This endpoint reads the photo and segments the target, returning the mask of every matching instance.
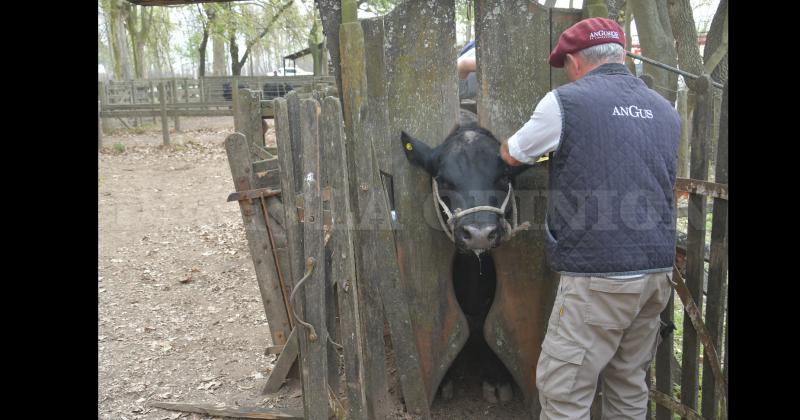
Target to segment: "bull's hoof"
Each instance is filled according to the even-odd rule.
[[[452,380],[448,380],[440,387],[441,393],[441,397],[444,401],[448,401],[452,399],[454,394],[453,389],[453,382]]]
[[[511,401],[513,397],[513,389],[511,383],[505,383],[507,384],[502,384],[497,387],[499,400],[504,403]]]
[[[492,385],[488,382],[484,381],[482,384],[482,391],[483,397],[487,402],[496,404],[498,401],[496,393],[496,389],[494,385]]]

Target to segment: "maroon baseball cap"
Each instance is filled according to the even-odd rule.
[[[625,49],[625,35],[623,30],[617,22],[609,19],[596,17],[582,20],[570,27],[561,34],[557,45],[550,54],[548,62],[553,67],[560,68],[564,66],[565,57],[567,53],[573,53],[595,45],[606,43],[618,43]]]

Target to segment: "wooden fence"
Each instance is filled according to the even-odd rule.
[[[466,325],[449,286],[453,248],[445,236],[426,224],[430,181],[424,173],[410,166],[399,149],[399,129],[410,131],[434,145],[443,140],[459,112],[452,52],[453,33],[439,28],[453,24],[454,1],[401,3],[388,16],[366,20],[344,19],[340,31],[342,87],[339,98],[330,97],[317,90],[303,97],[295,92],[273,100],[262,100],[259,92],[243,89],[237,93],[234,119],[237,132],[225,140],[236,192],[228,199],[239,201],[269,326],[279,357],[263,391],[277,391],[299,356],[306,419],[326,419],[330,414],[355,419],[388,418],[396,409],[387,390],[393,377],[386,369],[385,324],[407,416],[430,419],[430,406],[442,377],[466,341]],[[684,308],[681,360],[675,358],[675,334],[667,334],[648,373],[654,410],[647,418],[727,419],[727,328],[722,328],[727,308],[727,85],[723,97],[716,150],[712,150],[713,105],[710,80],[705,75],[698,84],[691,142],[690,178],[679,178],[675,193],[689,192],[687,240],[674,274],[675,286]],[[527,121],[531,108],[547,91],[567,81],[563,74],[546,66],[547,53],[561,32],[581,17],[579,11],[544,8],[526,1],[475,2],[479,92],[476,102],[481,124],[503,138]],[[522,390],[531,418],[539,417],[538,392],[535,387],[535,367],[559,277],[548,270],[544,258],[541,229],[536,227],[514,238],[515,244],[492,251],[498,274],[498,296],[487,320],[487,334],[500,340],[488,340]],[[541,228],[546,205],[543,194],[529,194],[520,201],[521,216]],[[519,177],[516,190],[534,192],[547,189],[547,162]],[[268,110],[274,115],[278,148],[265,148],[260,120]],[[709,257],[705,255],[708,201],[713,200]],[[674,296],[661,317],[667,323],[673,321]],[[708,182],[709,155],[716,155],[714,182]],[[600,419],[599,390],[590,417]],[[520,68],[533,69],[533,77],[516,71]],[[527,305],[513,305],[514,298],[523,298]]]

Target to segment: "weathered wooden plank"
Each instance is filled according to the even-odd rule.
[[[376,256],[370,254],[373,247],[392,245],[384,243],[375,243],[376,238],[363,228],[361,221],[365,210],[364,193],[380,188],[374,182],[371,157],[372,143],[363,134],[364,121],[362,115],[366,105],[366,82],[364,70],[363,31],[360,35],[355,22],[348,22],[341,26],[337,39],[342,50],[341,65],[343,119],[347,136],[346,151],[349,179],[348,194],[356,228],[354,240],[355,261],[357,270],[355,291],[358,304],[357,311],[359,345],[362,350],[363,378],[363,388],[368,391],[365,396],[365,417],[370,418],[387,418],[391,412],[388,391],[388,380],[385,367],[383,308],[379,291],[379,273],[374,270],[375,266],[385,262],[390,267],[396,267],[396,261],[375,261]]]
[[[670,333],[660,345],[656,354],[656,390],[668,395],[672,395],[672,389],[675,379],[672,374],[673,369],[674,347],[674,336]],[[666,323],[673,322],[674,314],[674,292],[670,290],[670,298],[665,309],[660,315],[661,320]],[[661,405],[657,405],[655,415],[657,420],[673,420],[673,416],[672,412],[668,407]]]
[[[359,326],[358,306],[356,284],[355,252],[353,246],[353,223],[350,205],[346,151],[341,112],[339,101],[335,98],[327,97],[323,101],[320,126],[324,141],[325,161],[331,169],[329,176],[331,183],[331,209],[333,222],[331,239],[332,259],[331,273],[338,289],[338,302],[344,360],[346,382],[347,408],[347,419],[367,419],[365,410],[366,404],[366,386],[362,387],[363,379],[362,353],[359,344],[361,337]]]
[[[300,107],[300,99],[299,94],[295,91],[291,91],[285,96],[288,110],[291,148],[294,152],[293,167],[292,174],[296,180],[302,180],[303,164],[303,149],[300,137],[300,123],[299,119],[301,114]],[[299,184],[297,187],[302,188]]]
[[[290,274],[287,282],[289,287],[294,287],[295,282],[302,276],[304,264],[303,260],[302,226],[299,222],[295,198],[298,186],[294,181],[302,179],[294,176],[295,156],[300,156],[300,151],[293,153],[287,102],[282,98],[277,98],[275,102],[276,116],[275,120],[276,140],[278,151],[278,161],[280,168],[280,178],[281,188],[284,193],[281,198],[284,209],[284,227],[286,232]]]
[[[468,334],[467,324],[452,291],[452,260],[455,247],[444,234],[433,228],[436,219],[432,212],[430,176],[423,170],[410,164],[401,150],[400,134],[402,130],[435,146],[442,142],[457,119],[459,109],[455,63],[455,31],[442,28],[455,28],[454,0],[435,2],[404,2],[384,17],[387,96],[394,189],[394,199],[398,220],[398,228],[395,233],[399,266],[399,282],[390,277],[397,290],[405,290],[408,297],[406,308],[413,308],[410,326],[415,334],[425,393],[429,403],[434,399],[439,383],[466,341]],[[383,213],[380,224],[371,231],[381,235],[389,228]],[[395,301],[384,298],[383,302],[388,318]],[[363,195],[377,202],[384,194],[380,188],[380,194]],[[399,339],[392,331],[392,341],[396,352]],[[376,180],[370,191],[381,185]]]
[[[310,419],[327,419],[329,414],[328,394],[327,347],[328,333],[326,325],[325,288],[325,267],[324,260],[322,200],[320,183],[321,169],[318,119],[320,108],[316,101],[307,99],[302,101],[301,108],[302,115],[300,131],[303,148],[303,191],[304,205],[303,234],[304,252],[306,260],[313,259],[314,263],[313,271],[300,292],[303,302],[304,321],[312,325],[316,334],[305,328],[299,331],[305,414]]]
[[[178,102],[177,93],[177,81],[173,78],[170,82],[171,89],[170,102],[174,105]],[[180,124],[180,119],[178,114],[173,114],[174,122],[174,126],[176,131],[178,132],[182,131]]]
[[[284,344],[291,330],[277,273],[262,207],[257,199],[250,202],[244,200],[239,202],[243,218],[248,245],[254,264],[258,285],[274,344]],[[234,133],[226,139],[225,146],[236,192],[253,189],[252,167],[246,140],[240,133]]]
[[[101,111],[105,111],[109,105],[108,101],[107,84],[103,82],[98,82],[98,90],[99,100],[101,104]],[[110,133],[111,129],[109,121],[105,118],[101,119],[102,126],[102,130],[105,134]]]
[[[518,233],[513,239],[490,252],[495,264],[497,285],[494,303],[486,319],[484,330],[487,342],[507,367],[522,391],[526,405],[534,417],[539,416],[540,406],[535,381],[537,364],[559,280],[558,274],[550,271],[545,258],[543,225],[546,209],[548,182],[547,163],[543,163],[518,176],[513,187],[519,200],[519,221],[530,221],[531,229]],[[557,75],[553,75],[547,61],[554,36],[557,41],[560,32],[579,18],[576,13],[558,10],[551,29],[549,9],[533,2],[518,0],[498,4],[488,1],[476,1],[477,78],[480,87],[477,97],[479,122],[503,142],[528,121],[535,106],[543,96],[563,80]]]
[[[264,137],[262,120],[261,97],[261,90],[240,89],[238,97],[238,105],[235,109],[237,113],[234,117],[234,122],[235,130],[246,135],[252,152],[256,154],[257,147],[264,147]]]
[[[280,353],[263,389],[261,394],[268,394],[277,392],[286,380],[289,373],[296,360],[299,353],[299,347],[297,333],[297,328],[304,328],[299,325],[292,329],[286,342],[281,348]]]
[[[101,103],[102,102],[98,101],[98,149],[101,149],[102,145],[102,119],[100,116],[101,107]]]
[[[215,109],[203,110],[205,109],[194,109],[170,110],[168,107],[165,114],[167,117],[177,115],[188,117],[221,116],[232,116],[233,114],[231,110]],[[151,109],[146,110],[107,111],[102,111],[101,115],[104,119],[113,118],[127,118],[139,116],[140,117],[148,117],[153,116],[157,117],[162,115],[161,110]]]
[[[710,252],[710,258],[706,302],[706,317],[705,321],[710,337],[716,348],[721,350],[721,335],[724,303],[723,298],[724,285],[727,273],[727,261],[728,253],[727,244],[728,222],[727,218],[728,208],[727,200],[716,198],[713,205]],[[728,184],[728,92],[727,83],[723,89],[716,162],[715,182]],[[708,358],[704,358],[703,366],[702,401],[702,413],[705,418],[715,419],[717,415],[719,384],[716,383],[714,375],[709,374],[712,369]]]
[[[205,414],[213,416],[230,417],[254,419],[281,419],[302,420],[306,418],[302,412],[292,409],[267,408],[261,407],[227,407],[223,404],[181,403],[156,402],[149,404],[152,407],[175,411],[179,411]]]
[[[706,224],[706,196],[698,194],[690,194],[687,235],[686,285],[699,310],[702,311],[702,295],[704,279],[704,263]],[[710,92],[710,78],[706,76],[696,80],[696,99],[692,127],[690,174],[694,180],[707,180],[708,170],[707,152],[709,143],[712,103]],[[681,403],[692,409],[697,409],[698,385],[699,371],[698,367],[699,345],[697,333],[688,315],[684,320],[683,353],[681,383]]]
[[[165,96],[165,84],[161,82],[158,89],[159,91],[159,100],[161,108],[160,116],[161,116],[162,133],[163,143],[166,146],[170,144],[169,129],[169,125],[167,117],[166,103]]]
[[[384,45],[384,22],[382,18],[360,20],[364,36],[364,62],[366,73],[366,98],[369,105],[366,110],[367,116],[363,121],[366,129],[370,134],[378,162],[379,170],[384,173],[392,174],[392,152],[397,150],[391,142],[392,138],[388,132],[388,113],[386,83],[386,69]]]

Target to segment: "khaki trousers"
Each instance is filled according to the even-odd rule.
[[[602,419],[645,419],[648,399],[648,389],[645,379],[646,370],[654,356],[660,337],[660,314],[667,305],[671,291],[672,272],[653,273],[633,280],[622,280],[599,277],[578,277],[562,275],[559,288],[537,366],[536,383],[542,408],[540,420],[563,419],[588,419],[598,380],[602,381]]]

